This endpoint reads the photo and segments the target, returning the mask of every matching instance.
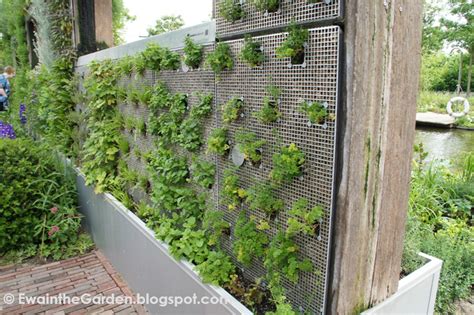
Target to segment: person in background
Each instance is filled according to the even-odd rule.
[[[8,99],[10,95],[11,91],[11,88],[9,80],[15,76],[15,70],[12,66],[8,66],[4,68],[4,73],[0,75],[0,111],[9,109],[8,108]]]

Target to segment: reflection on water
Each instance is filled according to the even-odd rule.
[[[416,130],[416,143],[423,143],[425,151],[428,152],[427,160],[431,161],[436,159],[440,160],[453,159],[467,152],[474,152],[474,131],[455,129],[450,130],[448,129],[440,129],[424,128]]]

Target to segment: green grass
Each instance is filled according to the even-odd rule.
[[[416,163],[412,177],[409,216],[407,226],[402,266],[403,273],[407,274],[418,268],[423,263],[417,255],[420,251],[443,260],[443,264],[436,303],[436,311],[441,314],[454,314],[454,301],[468,298],[472,294],[471,289],[474,284],[474,229],[472,225],[473,221],[471,212],[474,205],[474,152],[447,167],[446,164],[423,165],[423,163]],[[419,162],[424,160],[420,157]]]

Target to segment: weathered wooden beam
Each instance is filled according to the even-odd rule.
[[[422,0],[349,0],[345,6],[345,58],[342,100],[342,113],[338,120],[343,122],[339,135],[339,147],[338,178],[332,252],[333,256],[328,312],[332,314],[348,314],[357,313],[385,299],[397,290],[399,277],[408,199],[412,152],[415,130],[416,101],[418,88],[421,48]]]

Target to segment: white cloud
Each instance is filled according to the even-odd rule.
[[[132,15],[136,16],[136,21],[126,24],[124,31],[124,38],[127,43],[140,39],[140,36],[146,36],[147,34],[146,29],[153,26],[156,20],[165,15],[181,15],[185,22],[185,26],[190,26],[198,24],[205,21],[209,21],[212,13],[212,0],[124,0],[124,4],[129,10]]]

